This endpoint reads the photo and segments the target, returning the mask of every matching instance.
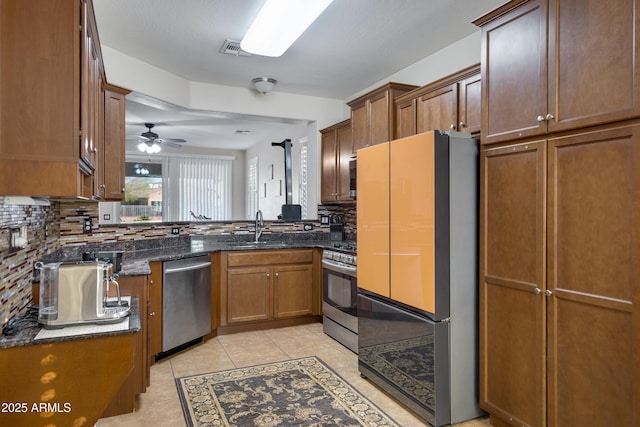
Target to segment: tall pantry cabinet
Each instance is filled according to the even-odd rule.
[[[640,232],[640,133],[639,0],[630,0],[605,3],[589,0],[513,1],[475,21],[482,27],[482,109],[480,213],[480,402],[496,426],[640,426]]]

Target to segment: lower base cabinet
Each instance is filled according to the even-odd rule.
[[[321,311],[318,262],[314,262],[314,258],[319,258],[319,252],[314,249],[271,250],[223,252],[221,259],[220,316],[220,327],[255,322],[262,322],[308,316],[320,315]]]

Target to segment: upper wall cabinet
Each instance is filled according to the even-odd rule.
[[[351,108],[351,120],[354,154],[358,149],[384,142],[390,141],[396,138],[395,132],[396,126],[396,111],[394,99],[399,96],[416,88],[416,86],[396,83],[389,83],[347,103]]]
[[[106,82],[92,4],[91,0],[42,0],[22,1],[0,0],[0,61],[2,68],[0,75],[0,195],[20,195],[93,198],[99,196],[101,182],[98,178],[105,160],[100,149],[104,143],[104,128],[105,101],[103,87]]]
[[[326,204],[344,202],[354,202],[354,199],[350,197],[350,174],[349,163],[353,155],[353,146],[351,125],[350,120],[346,120],[321,130],[322,140],[321,202]]]
[[[97,175],[100,182],[97,194],[101,200],[108,200],[115,201],[124,199],[125,193],[125,129],[126,95],[131,91],[109,84],[104,85],[104,134],[101,159],[100,168],[101,172]]]
[[[479,134],[480,128],[481,87],[480,66],[476,65],[419,88],[400,96],[396,100],[396,139],[432,130],[449,130]]]
[[[640,57],[640,21],[638,17],[639,0],[608,2],[594,0],[519,0],[510,2],[474,22],[482,28],[482,99],[484,114],[482,121],[482,142],[486,144],[626,119],[640,115],[640,73],[637,62]]]

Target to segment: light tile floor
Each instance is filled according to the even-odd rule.
[[[308,325],[221,336],[190,348],[156,363],[151,369],[151,384],[146,393],[139,396],[136,403],[136,409],[133,413],[99,420],[95,427],[181,426],[185,423],[175,384],[175,378],[204,373],[312,356],[317,356],[362,394],[368,398],[403,427],[423,426],[427,424],[419,420],[395,401],[360,376],[357,367],[357,355],[344,347],[323,333],[321,323],[316,323]],[[455,425],[458,427],[487,427],[489,423],[488,418],[480,418]]]

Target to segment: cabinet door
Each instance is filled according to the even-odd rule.
[[[353,148],[354,152],[369,145],[369,124],[368,103],[364,101],[361,103],[351,107],[351,120],[353,144]]]
[[[549,0],[549,65],[548,112],[555,117],[548,122],[549,131],[556,131],[629,118],[640,114],[640,69],[638,62],[640,55],[640,22],[639,15],[640,1],[634,0],[603,2],[596,0],[570,1],[564,0]]]
[[[479,74],[462,80],[458,85],[459,92],[458,95],[458,131],[463,132],[467,132],[473,134],[479,134],[481,127],[481,75]]]
[[[332,130],[322,134],[322,145],[321,200],[324,203],[331,203],[336,201],[337,195],[337,155],[338,145],[337,136],[335,130]]]
[[[125,95],[121,93],[111,90],[106,90],[104,94],[104,147],[102,155],[104,162],[102,166],[104,170],[103,197],[107,200],[121,200],[124,198],[125,180]]]
[[[227,323],[230,324],[250,321],[267,320],[272,318],[272,307],[270,283],[271,283],[271,272],[270,268],[264,267],[248,267],[242,268],[227,269]]]
[[[417,121],[416,126],[416,133],[422,133],[431,130],[443,130],[445,131],[457,129],[457,96],[457,84],[455,83],[426,94],[417,99],[416,110]]]
[[[544,117],[547,111],[546,16],[546,1],[530,1],[483,26],[481,54],[482,62],[482,100],[483,106],[482,129],[482,143],[486,144],[546,133],[546,123]]]
[[[577,135],[549,140],[548,219],[548,288],[552,293],[547,300],[549,422],[549,426],[586,425],[630,426],[638,424],[640,379],[638,364],[640,359],[638,319],[640,300],[640,185],[640,125]]]
[[[296,265],[294,266],[279,266],[273,268],[274,282],[274,318],[282,318],[309,315],[313,314],[313,295],[312,290],[313,280],[313,270],[312,265]]]
[[[397,104],[397,115],[396,138],[402,138],[416,134],[416,99],[411,99]]]
[[[93,171],[96,167],[97,137],[97,118],[98,93],[99,83],[98,78],[100,73],[98,56],[97,51],[97,42],[96,31],[92,24],[90,17],[89,7],[86,1],[82,1],[83,9],[82,35],[83,51],[81,58],[82,73],[81,78],[81,135],[80,158],[83,162],[82,166],[89,172]]]
[[[155,355],[162,351],[162,336],[163,332],[162,327],[163,288],[162,279],[163,275],[162,262],[150,262],[151,275],[149,281],[149,334],[149,360],[152,365],[155,361]]]
[[[382,92],[368,101],[369,105],[368,122],[369,120],[369,139],[364,146],[374,145],[392,140],[393,139],[390,127],[391,120],[390,113],[390,97],[389,90]]]
[[[134,296],[138,298],[139,306],[139,312],[141,327],[140,333],[136,337],[136,346],[134,375],[135,393],[137,394],[145,392],[148,382],[148,370],[149,366],[148,357],[149,338],[148,331],[148,285],[146,276],[131,276],[127,277],[122,277],[118,279],[121,296]]]
[[[337,159],[338,168],[337,173],[337,197],[338,201],[352,201],[350,194],[350,175],[349,162],[354,155],[353,150],[352,131],[350,125],[339,128],[336,130],[337,144],[338,148]]]
[[[479,352],[480,374],[480,406],[511,425],[544,426],[546,417],[545,362],[545,298],[542,292],[545,288],[545,145],[543,141],[481,151],[480,209],[480,345]]]

